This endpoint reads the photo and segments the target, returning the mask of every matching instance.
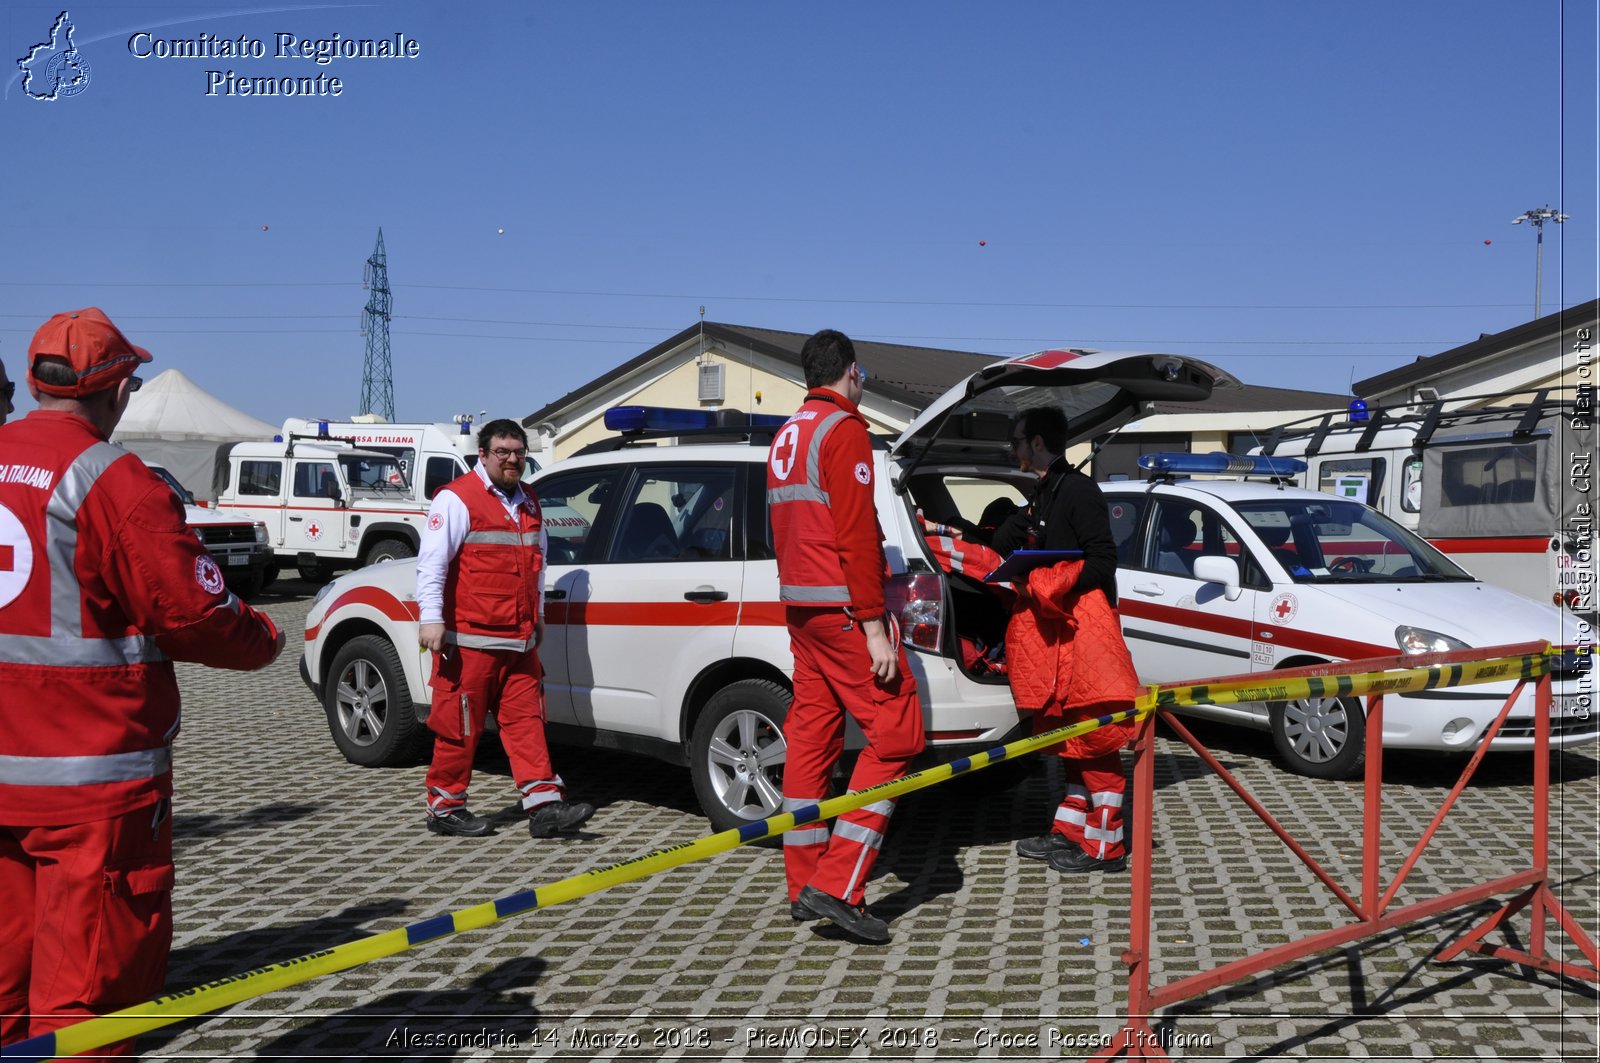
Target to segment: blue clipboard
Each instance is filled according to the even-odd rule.
[[[1011,582],[1023,578],[1036,567],[1053,565],[1061,561],[1080,559],[1083,555],[1082,550],[1017,550],[1008,556],[1005,561],[985,577],[985,582],[992,583]]]

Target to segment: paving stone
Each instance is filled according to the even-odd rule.
[[[1062,781],[1049,761],[1013,791],[986,797],[956,784],[902,799],[869,898],[895,934],[887,948],[860,947],[788,916],[779,849],[749,847],[251,1000],[221,1015],[186,1021],[142,1038],[145,1059],[871,1059],[1084,1058],[1119,1034],[1127,1006],[1128,875],[1067,877],[1015,855],[1014,843],[1047,825]],[[192,986],[537,886],[707,834],[686,770],[619,754],[556,748],[556,764],[577,795],[599,809],[578,840],[531,841],[518,827],[508,767],[498,749],[485,748],[472,787],[475,808],[505,816],[488,839],[440,839],[422,829],[422,766],[373,771],[347,764],[330,741],[324,714],[298,679],[299,636],[310,588],[291,580],[265,606],[292,636],[284,657],[264,673],[244,675],[180,666],[186,708],[177,757],[175,941],[168,988]],[[1597,1021],[1595,988],[1476,956],[1441,966],[1431,956],[1494,909],[1488,902],[1289,965],[1169,1008],[1152,1020],[1174,1059],[1512,1059],[1595,1058]],[[1349,913],[1185,745],[1161,737],[1156,768],[1152,975],[1180,979],[1288,939],[1345,924]],[[1531,796],[1527,756],[1489,757],[1400,891],[1398,905],[1509,873],[1526,864]],[[1294,777],[1274,765],[1267,736],[1196,722],[1194,730],[1351,894],[1360,896],[1362,785]],[[1600,815],[1600,764],[1593,747],[1552,757],[1551,876],[1575,919],[1593,933],[1600,913],[1595,826]],[[1381,855],[1386,879],[1398,869],[1457,777],[1460,761],[1386,753]],[[1555,930],[1549,947],[1570,960],[1578,954]],[[1527,914],[1512,920],[1516,942],[1527,944]]]

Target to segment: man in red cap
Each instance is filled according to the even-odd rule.
[[[96,1014],[136,1004],[161,992],[171,938],[171,743],[179,728],[179,697],[173,659],[244,670],[263,668],[280,653],[285,639],[273,622],[226,591],[220,569],[186,524],[178,498],[138,458],[107,441],[140,381],[133,374],[151,355],[130,342],[99,309],[57,314],[38,330],[29,346],[27,382],[39,409],[0,428],[0,943],[0,1044],[36,1036]],[[107,1052],[131,1054],[131,1041]]]
[[[768,458],[767,495],[780,582],[794,659],[793,697],[784,725],[787,747],[782,793],[785,811],[796,812],[824,800],[832,770],[843,749],[845,712],[855,719],[868,739],[850,778],[849,790],[859,791],[900,778],[925,741],[917,688],[894,624],[885,609],[884,579],[888,570],[874,500],[874,464],[866,418],[858,410],[866,377],[848,337],[830,328],[808,338],[800,356],[808,392],[801,408],[774,436]],[[885,798],[840,816],[832,830],[820,822],[783,835],[791,915],[796,920],[828,919],[850,938],[872,944],[889,941],[887,923],[865,911],[865,884],[880,851],[895,801]]]

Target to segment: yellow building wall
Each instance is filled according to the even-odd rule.
[[[751,366],[747,360],[733,358],[718,349],[711,349],[704,358],[723,366],[723,402],[699,402],[699,361],[693,352],[660,376],[608,402],[608,406],[637,405],[692,409],[732,408],[754,413],[787,415],[797,410],[807,393],[802,383]],[[590,444],[615,435],[604,428],[602,408],[582,424],[566,429],[554,442],[553,455],[540,459],[549,462],[570,456]],[[902,427],[874,417],[865,410],[871,431],[898,434]]]

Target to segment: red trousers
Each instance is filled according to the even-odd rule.
[[[843,750],[846,712],[857,722],[867,739],[848,784],[852,792],[900,778],[925,744],[921,707],[903,648],[898,647],[898,675],[886,688],[875,680],[864,634],[839,609],[789,608],[786,613],[794,659],[793,699],[783,728],[787,746],[783,791],[785,811],[824,800],[833,768]],[[823,822],[784,834],[784,851],[789,900],[794,901],[807,883],[854,906],[864,903],[864,886],[880,850],[895,801],[883,800],[840,816],[831,832]]]
[[[141,1003],[159,994],[164,984],[172,934],[171,897],[174,879],[169,802],[165,799],[109,819],[66,826],[0,827],[0,1045],[40,1035],[88,1017]],[[132,1040],[97,1050],[102,1055],[131,1056]]]
[[[489,707],[494,705],[501,736],[525,810],[563,797],[563,783],[552,767],[544,732],[545,710],[541,669],[536,648],[522,652],[449,647],[447,656],[435,653],[429,726],[436,736],[431,764],[426,777],[426,803],[432,814],[466,807],[474,757]]]
[[[1126,785],[1119,750],[1092,757],[1074,757],[1063,750],[1059,755],[1066,779],[1066,795],[1055,814],[1052,830],[1077,844],[1089,855],[1098,859],[1112,859],[1126,854],[1123,820],[1123,807]],[[1035,734],[1062,726],[1062,719],[1035,712],[1033,728]]]

